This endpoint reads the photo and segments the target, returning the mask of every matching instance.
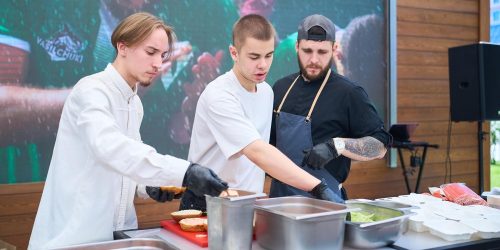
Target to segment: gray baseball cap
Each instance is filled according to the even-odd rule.
[[[302,20],[302,21],[298,27],[298,34],[297,39],[299,40],[303,39],[305,40],[328,41],[335,41],[335,27],[332,21],[326,17],[318,14],[314,14],[309,16]],[[322,28],[326,31],[326,35],[322,35],[310,34],[310,29],[315,26],[318,26]]]

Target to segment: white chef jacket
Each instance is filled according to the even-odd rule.
[[[60,122],[52,158],[29,244],[29,249],[44,249],[83,243],[104,241],[113,239],[112,231],[137,228],[137,220],[133,202],[137,183],[154,186],[168,185],[181,186],[183,177],[190,162],[169,156],[158,154],[155,149],[142,143],[139,131],[143,115],[143,108],[139,97],[110,63],[104,71],[81,79],[74,87],[65,102]]]
[[[189,152],[187,159],[212,169],[219,177],[228,183],[229,187],[255,192],[263,192],[265,174],[263,170],[257,166],[244,155],[239,152],[253,141],[260,139],[266,142],[269,141],[272,116],[273,94],[272,88],[265,82],[257,84],[257,92],[248,92],[239,82],[232,69],[209,83],[199,99],[196,109]]]

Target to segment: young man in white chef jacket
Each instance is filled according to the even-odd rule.
[[[201,196],[205,194],[216,195],[227,188],[227,184],[221,180],[209,169],[171,156],[158,154],[155,149],[142,143],[139,131],[143,115],[142,103],[137,95],[138,84],[149,85],[158,73],[163,61],[171,50],[175,35],[170,27],[166,25],[158,18],[148,13],[136,13],[124,19],[113,32],[111,40],[116,50],[117,55],[114,62],[108,65],[104,71],[83,78],[74,87],[65,102],[60,122],[53,154],[40,204],[29,243],[29,249],[47,249],[77,244],[113,240],[113,231],[137,228],[137,220],[133,202],[137,183],[154,186],[186,186],[197,195]]]

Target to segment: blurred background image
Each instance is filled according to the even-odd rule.
[[[232,25],[240,16],[255,13],[265,16],[275,25],[278,35],[273,65],[266,81],[271,85],[280,78],[298,70],[295,48],[297,26],[304,17],[316,13],[329,17],[336,25],[337,52],[334,56],[334,70],[350,78],[366,90],[382,118],[388,121],[387,112],[388,85],[387,78],[387,24],[385,0],[320,1],[278,0],[92,0],[85,1],[69,0],[3,0],[0,12],[0,184],[44,181],[47,173],[56,136],[60,115],[65,99],[72,87],[80,78],[103,70],[115,57],[114,49],[110,42],[111,33],[122,18],[139,11],[146,11],[158,16],[174,28],[178,40],[169,59],[163,62],[162,72],[153,85],[139,90],[145,113],[141,128],[142,140],[164,154],[169,154],[183,158],[187,156],[194,113],[199,96],[209,82],[231,68],[232,62],[227,50],[230,44]]]

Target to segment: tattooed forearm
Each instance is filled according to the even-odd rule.
[[[368,136],[363,138],[355,139],[344,139],[345,145],[345,150],[342,154],[350,158],[355,160],[364,161],[381,158],[385,155],[386,149],[383,143],[372,137]]]

